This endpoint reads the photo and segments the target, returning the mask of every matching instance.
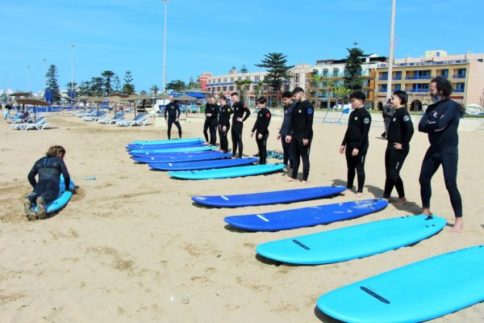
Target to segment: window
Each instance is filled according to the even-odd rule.
[[[333,71],[333,77],[338,77],[339,73],[339,69],[338,68],[334,68]]]
[[[300,79],[300,75],[298,74],[296,74],[295,77],[295,83],[299,83]]]
[[[218,82],[219,83],[221,83],[221,79],[219,77]]]
[[[329,71],[329,70],[325,68],[324,70],[323,68],[323,74],[322,72],[323,77],[328,77]]]
[[[240,76],[236,79],[240,81],[241,79],[242,81],[242,77]]]
[[[230,80],[230,82],[234,82],[234,77],[231,77]]]
[[[228,81],[226,80],[228,79],[224,78],[223,81],[225,83]]]
[[[401,71],[397,71],[395,74],[394,78],[393,79],[397,80],[401,80],[402,78],[402,73]]]
[[[255,76],[254,79],[256,81],[260,81],[260,76]]]
[[[449,70],[447,69],[443,69],[439,71],[439,75],[444,76],[446,78],[448,78],[449,72]]]
[[[387,80],[388,78],[388,72],[380,72],[379,76],[379,80]]]
[[[401,84],[397,84],[393,85],[393,91],[397,91],[401,90]]]

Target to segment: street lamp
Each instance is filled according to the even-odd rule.
[[[75,71],[74,66],[74,54],[75,44],[72,44],[70,45],[71,49],[71,97],[71,104],[73,107],[74,97],[75,97],[74,92],[74,75]]]
[[[396,0],[392,0],[391,26],[390,31],[390,48],[389,59],[388,70],[387,91],[387,95],[386,99],[390,98],[392,91],[392,86],[394,55],[394,46],[395,26],[396,4]]]
[[[163,56],[162,77],[162,89],[163,93],[166,93],[166,48],[167,28],[167,4],[168,0],[160,0],[163,2],[164,6],[164,20],[163,41]]]

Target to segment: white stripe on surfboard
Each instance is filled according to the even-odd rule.
[[[225,200],[227,201],[230,199],[226,197],[227,196],[221,195],[220,197]]]
[[[270,222],[269,219],[268,219],[262,215],[258,214],[256,216],[262,220],[266,222]]]

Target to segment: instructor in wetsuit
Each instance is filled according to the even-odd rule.
[[[423,115],[419,125],[419,131],[427,133],[429,138],[430,146],[425,155],[422,165],[419,180],[421,188],[421,194],[423,213],[430,215],[431,179],[441,164],[443,169],[445,184],[450,197],[450,201],[455,215],[455,222],[452,232],[461,232],[463,229],[463,216],[461,196],[457,186],[458,144],[458,128],[461,115],[461,108],[459,104],[449,98],[452,92],[452,87],[450,82],[445,78],[440,75],[431,80],[430,87],[430,95],[434,103],[429,106]]]
[[[62,146],[51,146],[45,156],[38,160],[34,165],[28,175],[29,182],[33,188],[33,192],[28,195],[27,196],[24,202],[25,212],[28,220],[44,219],[46,215],[46,205],[54,200],[58,197],[60,188],[60,175],[63,174],[65,185],[65,190],[69,190],[70,182],[70,176],[63,160],[66,152]],[[39,212],[35,213],[32,208],[32,204],[36,204]],[[35,180],[38,174],[38,182]]]
[[[167,133],[168,139],[171,139],[171,129],[173,124],[175,124],[178,130],[179,138],[183,137],[182,136],[182,131],[181,126],[179,120],[181,113],[178,103],[174,100],[173,96],[170,96],[170,103],[165,106],[164,115],[165,120],[167,120],[168,130],[167,128]]]
[[[203,130],[206,142],[212,145],[216,145],[217,137],[217,127],[218,121],[219,107],[216,103],[215,97],[210,97],[206,105],[205,110],[205,120]],[[209,136],[210,133],[210,138]]]

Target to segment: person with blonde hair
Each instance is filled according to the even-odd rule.
[[[63,159],[65,155],[66,151],[63,146],[55,145],[49,148],[45,156],[35,162],[35,163],[28,175],[29,182],[33,188],[33,192],[27,195],[24,204],[26,216],[30,220],[43,219],[46,215],[46,205],[54,200],[58,197],[60,188],[60,175],[64,176],[65,190],[70,190],[70,176]],[[38,209],[37,213],[32,209],[33,204],[37,205]],[[38,176],[38,181],[36,181],[36,176]]]

